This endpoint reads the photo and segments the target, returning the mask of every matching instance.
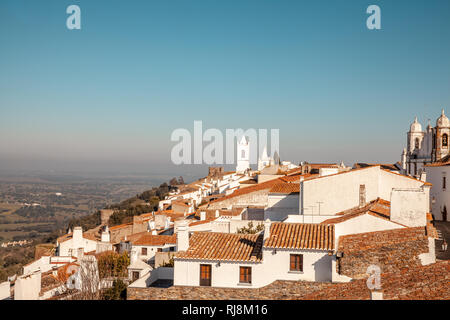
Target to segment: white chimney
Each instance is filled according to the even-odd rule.
[[[101,235],[101,242],[109,243],[110,241],[110,235],[108,226],[106,226]]]
[[[186,251],[189,247],[189,229],[186,221],[184,221],[178,226],[177,239],[177,251]]]
[[[74,248],[78,248],[83,247],[83,236],[82,227],[77,226],[79,227],[75,227],[73,231],[72,242],[72,247]]]
[[[215,211],[215,217],[218,218],[220,216],[219,211],[217,208]]]
[[[202,221],[206,220],[206,212],[205,211],[201,211],[200,214],[200,220]]]
[[[137,260],[138,259],[138,255],[137,248],[132,248],[130,254],[130,264],[134,264]]]
[[[264,223],[264,237],[263,237],[265,241],[268,237],[269,239],[270,233],[270,229],[271,223],[270,219],[267,219]]]

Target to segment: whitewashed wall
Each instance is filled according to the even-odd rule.
[[[398,229],[405,228],[398,224],[379,218],[373,216],[369,214],[365,214],[360,216],[359,216],[340,223],[335,224],[335,243],[338,244],[339,238],[340,236],[352,234],[358,234],[362,233],[380,231]]]
[[[10,289],[10,283],[11,282],[8,281],[0,283],[0,300],[2,300],[10,298],[11,294]]]
[[[311,250],[292,250],[276,249],[277,253],[273,254],[273,249],[264,249],[264,259],[262,263],[237,262],[220,262],[220,267],[217,261],[179,260],[175,260],[174,285],[199,286],[200,276],[200,264],[211,264],[212,268],[211,287],[218,287],[245,288],[248,287],[257,288],[265,286],[277,280],[294,280],[317,281],[331,281],[332,277],[332,271],[331,266],[332,256],[329,256],[327,252]],[[290,254],[303,254],[303,272],[292,272],[289,270],[290,266]],[[252,285],[239,283],[239,269],[241,266],[252,267]]]
[[[426,167],[427,177],[427,182],[432,184],[430,195],[431,210],[433,215],[436,220],[443,220],[442,210],[446,207],[447,211],[447,221],[450,221],[450,166],[443,166],[439,167]],[[443,189],[443,179],[444,175],[446,178],[446,189]]]

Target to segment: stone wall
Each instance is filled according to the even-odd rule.
[[[342,257],[337,260],[337,270],[339,274],[345,275],[355,279],[368,278],[366,272],[369,265],[376,265],[380,267],[382,273],[387,273],[396,272],[413,267],[421,266],[421,261],[418,256],[429,251],[428,242],[428,238],[425,234],[425,228],[420,227],[418,228],[409,228],[367,233],[345,236],[340,240],[338,251],[342,253]]]
[[[246,300],[250,299],[261,300],[269,300],[274,299],[285,300],[300,299],[304,296],[315,291],[324,289],[333,284],[329,283],[309,282],[301,281],[276,281],[271,284],[262,288],[255,289],[241,288],[237,289],[233,288],[194,287],[186,286],[174,286],[167,288],[158,288],[154,287],[146,288],[127,288],[127,299],[130,300],[230,300]]]
[[[210,203],[208,209],[219,209],[236,207],[259,206],[267,206],[268,202],[268,195],[270,188],[265,189],[247,193],[245,194],[215,201]]]

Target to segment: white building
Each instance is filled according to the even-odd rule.
[[[242,136],[241,140],[238,142],[237,147],[237,163],[236,172],[241,174],[245,173],[249,170],[251,169],[250,166],[250,149],[249,142],[245,136]]]
[[[175,258],[174,285],[244,288],[248,287],[257,288],[267,285],[276,280],[332,281],[337,278],[336,272],[332,267],[332,253],[334,249],[334,225],[272,223],[266,220],[264,234],[230,234],[210,232],[196,232],[189,238],[187,229],[179,232],[179,252]]]
[[[340,212],[364,205],[379,198],[389,201],[392,196],[393,189],[413,189],[424,193],[424,198],[418,198],[414,201],[424,201],[425,205],[429,204],[429,195],[431,184],[408,176],[402,175],[383,169],[379,166],[369,166],[371,167],[362,168],[330,175],[315,177],[308,179],[300,180],[299,211],[299,216],[290,215],[288,220],[293,222],[314,223],[319,223],[334,216]],[[424,204],[417,204],[421,206]]]
[[[435,127],[431,127],[429,123],[425,131],[422,131],[422,127],[416,117],[407,134],[407,148],[403,150],[402,157],[402,166],[406,174],[413,175],[419,177],[426,163],[427,164],[433,163],[440,160],[449,154],[449,149],[450,121],[442,109],[441,116],[437,119]]]
[[[102,233],[100,241],[95,238],[95,237],[83,232],[81,227],[74,227],[73,233],[69,233],[57,239],[57,256],[77,256],[81,249],[85,253],[94,251],[98,253],[100,252],[112,250],[112,244],[108,241],[110,241],[110,235],[109,231],[107,227]]]
[[[425,165],[426,175],[426,181],[432,184],[430,195],[431,205],[431,209],[433,216],[435,220],[449,221],[449,215],[448,211],[450,208],[450,188],[447,183],[447,178],[450,178],[450,156],[446,156],[440,161],[436,162],[432,164]]]

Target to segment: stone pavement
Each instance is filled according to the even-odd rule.
[[[450,260],[450,245],[449,244],[446,252],[442,251],[442,247],[443,239],[445,239],[448,245],[450,241],[450,222],[436,221],[434,223],[435,226],[438,231],[440,238],[435,241],[436,245],[436,258],[440,260]]]

